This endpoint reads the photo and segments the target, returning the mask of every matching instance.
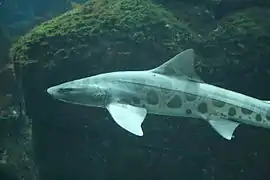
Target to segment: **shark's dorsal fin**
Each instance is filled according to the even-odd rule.
[[[199,82],[203,82],[195,72],[194,63],[195,54],[193,49],[188,49],[184,51],[183,51],[172,58],[163,64],[156,68],[151,70],[151,72],[168,75],[168,76],[172,76],[184,78],[189,78],[187,79]]]

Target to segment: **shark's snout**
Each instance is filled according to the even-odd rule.
[[[66,98],[72,94],[73,92],[74,94],[75,88],[69,87],[71,86],[63,85],[56,85],[58,86],[54,86],[47,89],[47,93],[54,97],[54,98],[59,99]]]
[[[52,93],[52,88],[48,88],[47,91],[47,93],[51,95]]]
[[[51,87],[47,89],[47,93],[51,95],[51,96],[55,96],[57,94],[58,88],[55,87]]]

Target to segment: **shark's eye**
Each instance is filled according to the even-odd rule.
[[[59,91],[61,93],[65,93],[73,91],[73,88],[60,88]]]

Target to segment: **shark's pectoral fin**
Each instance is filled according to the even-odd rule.
[[[126,104],[114,103],[109,103],[111,104],[107,105],[107,108],[114,120],[117,124],[126,130],[138,136],[143,136],[143,132],[141,126],[141,125],[144,120],[147,113],[146,109],[144,108],[137,107]]]
[[[233,136],[233,134],[236,128],[238,127],[239,123],[227,120],[228,119],[222,119],[212,120],[213,119],[209,120],[210,125],[215,129],[217,133],[218,133],[223,137],[228,140],[231,140]]]

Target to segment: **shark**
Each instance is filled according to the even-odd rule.
[[[137,71],[118,71],[99,74],[88,77],[67,82],[48,88],[47,91],[53,98],[63,102],[92,107],[106,108],[114,121],[126,131],[138,136],[144,136],[142,124],[148,114],[154,114],[159,115],[201,119],[208,123],[215,131],[225,139],[230,140],[234,137],[233,133],[240,124],[246,124],[258,127],[270,128],[270,102],[262,100],[206,83],[198,75],[195,70],[195,53],[193,49],[186,49],[154,69]]]

